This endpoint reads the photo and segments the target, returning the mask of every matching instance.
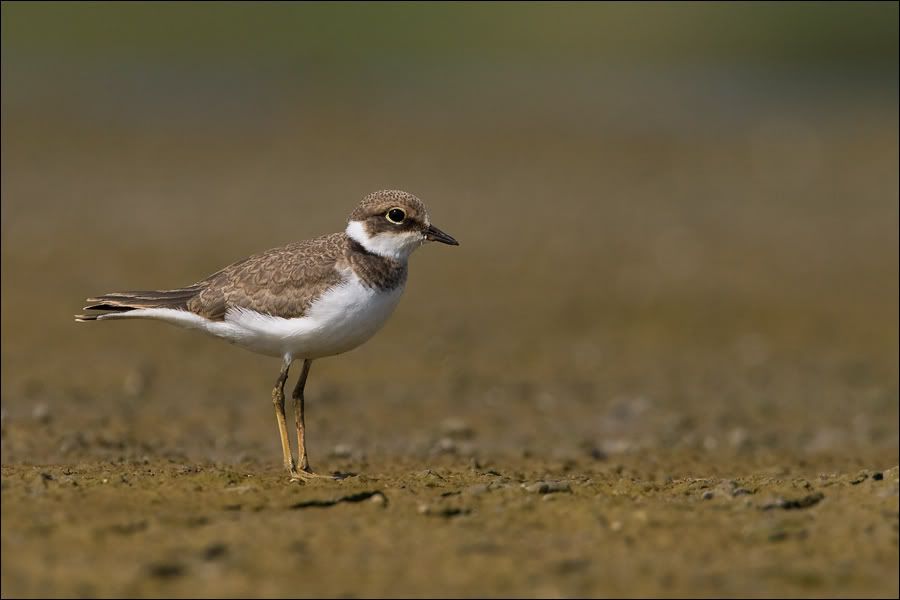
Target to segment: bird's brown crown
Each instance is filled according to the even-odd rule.
[[[381,232],[414,229],[421,229],[427,227],[430,223],[427,211],[421,200],[413,194],[398,190],[383,190],[366,195],[350,216],[349,221],[368,221],[370,235],[375,235]],[[372,219],[372,217],[384,217],[380,219]]]

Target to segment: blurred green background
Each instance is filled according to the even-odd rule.
[[[553,62],[680,65],[849,68],[875,71],[897,65],[897,3],[864,2],[809,3],[718,3],[678,2],[641,6],[630,3],[395,3],[221,3],[213,8],[202,3],[138,2],[108,6],[97,3],[12,3],[7,6],[3,35],[7,49],[17,53],[74,58],[105,64],[134,60],[247,65],[257,69],[265,62],[269,69],[406,68],[501,61],[508,63]]]
[[[896,498],[852,481],[843,486],[862,500],[827,489],[823,512],[807,511],[771,535],[753,528],[781,520],[751,505],[800,471],[853,473],[897,465],[898,433],[898,3],[2,3],[2,382],[4,494],[4,594],[307,593],[373,595],[416,591],[571,596],[622,593],[736,595],[896,594]],[[585,474],[610,487],[571,495],[586,521],[572,520],[566,504],[530,503],[532,496],[488,494],[506,517],[475,511],[469,519],[429,521],[394,487],[385,520],[371,520],[368,504],[312,520],[278,511],[210,513],[217,527],[184,530],[181,508],[199,499],[191,487],[169,489],[139,474],[169,468],[175,485],[193,486],[178,465],[207,465],[208,497],[226,505],[233,468],[261,478],[261,503],[317,491],[279,486],[280,453],[268,397],[278,363],[194,334],[151,322],[75,324],[83,298],[101,292],[186,285],[252,252],[338,230],[362,195],[383,188],[407,189],[426,201],[434,223],[461,241],[460,248],[426,247],[414,256],[405,297],[382,333],[348,356],[316,362],[307,389],[308,445],[316,467],[373,474],[412,494],[420,470],[444,465],[447,486],[485,466],[514,481]],[[229,534],[230,570],[203,568],[175,581],[146,574],[144,564],[220,538]],[[761,493],[729,504],[691,504],[680,484],[717,473],[726,478],[754,474]],[[316,576],[265,559],[307,533],[336,552],[305,556]],[[38,470],[52,467],[125,483],[102,497],[43,479]],[[106,542],[112,516],[126,512],[132,497],[149,530]],[[640,535],[610,507],[629,515],[646,501]],[[277,533],[270,548],[260,526]]]

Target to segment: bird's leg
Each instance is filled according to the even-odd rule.
[[[272,393],[272,398],[275,410],[281,441],[283,452],[283,459],[285,468],[293,475],[295,471],[295,466],[290,445],[286,423],[285,406],[284,386],[287,379],[291,361],[286,358],[284,362]]]
[[[300,471],[310,472],[310,468],[305,446],[305,417],[304,413],[305,403],[304,393],[305,387],[312,361],[309,359],[305,359],[303,365],[302,370],[293,392],[292,397],[294,403],[295,421],[298,443],[298,459],[297,465]]]
[[[298,458],[297,469],[292,473],[293,479],[307,479],[313,477],[319,477],[310,468],[305,445],[305,438],[304,391],[312,360],[307,358],[303,364],[303,368],[293,392],[292,397],[294,402],[295,420],[298,442]]]

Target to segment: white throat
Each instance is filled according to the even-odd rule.
[[[383,233],[372,236],[366,231],[364,223],[360,221],[349,221],[345,233],[369,252],[384,257],[405,262],[413,251],[424,243],[424,237],[418,232]]]

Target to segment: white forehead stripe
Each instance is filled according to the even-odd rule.
[[[345,233],[369,252],[377,255],[402,261],[406,260],[412,252],[425,241],[421,233],[412,231],[393,233],[381,233],[372,237],[367,231],[362,221],[349,221]]]

